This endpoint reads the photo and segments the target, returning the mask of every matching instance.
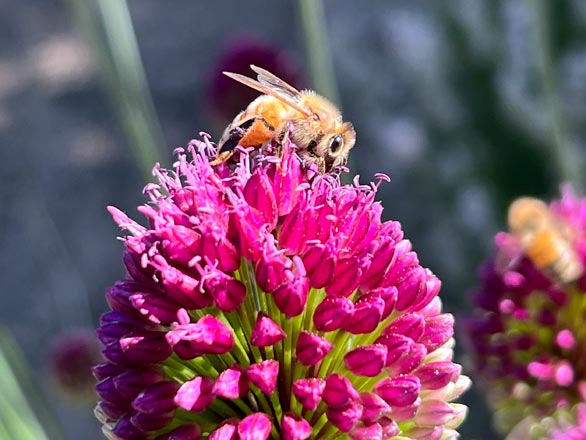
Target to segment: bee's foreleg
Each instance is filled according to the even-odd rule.
[[[219,148],[220,153],[233,150],[240,142],[247,132],[249,128],[253,125],[257,118],[252,118],[245,121],[238,126],[230,128],[224,136],[220,143]]]

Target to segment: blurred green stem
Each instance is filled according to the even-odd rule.
[[[577,190],[583,190],[584,188],[579,167],[573,144],[567,138],[564,118],[560,106],[557,79],[555,73],[551,42],[550,15],[547,10],[549,2],[545,0],[527,0],[533,13],[538,50],[537,54],[539,69],[545,101],[549,114],[552,134],[550,142],[552,155],[555,163],[557,178],[559,182],[571,182]]]
[[[151,98],[126,0],[98,0],[99,23],[88,1],[80,0],[65,0],[70,8],[79,30],[84,33],[87,41],[91,47],[98,65],[101,70],[105,85],[140,170],[146,180],[150,180],[152,176],[151,170],[155,163],[161,161],[164,142],[158,119]]]
[[[18,346],[7,329],[0,325],[0,438],[8,440],[56,440],[65,438],[49,406],[32,380],[28,367]]]
[[[322,95],[334,102],[339,104],[339,99],[331,54],[329,47],[327,33],[327,25],[325,19],[323,4],[321,0],[299,0],[298,5],[308,60],[312,83],[314,88]]]

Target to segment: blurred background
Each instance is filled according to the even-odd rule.
[[[137,0],[19,0],[0,0],[0,155],[1,191],[0,266],[2,270],[0,313],[2,352],[0,367],[6,391],[11,370],[30,402],[19,402],[42,421],[48,439],[100,438],[99,427],[92,414],[94,402],[86,366],[96,362],[91,333],[105,307],[104,290],[124,275],[119,231],[104,208],[112,204],[131,214],[144,200],[141,193],[154,163],[172,164],[172,151],[206,130],[217,140],[222,130],[255,95],[219,74],[223,69],[249,74],[249,63],[267,68],[297,86],[313,88],[336,101],[357,130],[358,140],[351,159],[350,170],[367,182],[379,171],[393,179],[378,192],[385,207],[384,218],[400,220],[422,262],[443,280],[442,297],[447,311],[459,315],[468,309],[467,292],[476,285],[476,268],[491,250],[494,233],[504,228],[506,207],[514,197],[525,194],[549,198],[557,193],[560,181],[570,180],[583,191],[586,143],[586,3],[582,0],[374,0],[358,3],[350,0],[213,2]],[[471,412],[461,431],[463,439],[496,439],[480,390],[471,390],[464,399]],[[9,405],[0,398],[0,413],[15,409],[15,400]]]

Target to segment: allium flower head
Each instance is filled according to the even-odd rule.
[[[453,316],[441,312],[438,278],[420,265],[398,222],[381,220],[382,205],[374,201],[377,185],[341,185],[337,175],[322,175],[301,162],[287,141],[280,157],[242,152],[236,166],[210,165],[207,158],[214,150],[206,139],[189,144],[191,159],[180,149],[174,171],[154,168],[160,184],[146,186],[151,203],[138,209],[148,218],[148,226],[141,226],[116,208],[109,208],[116,222],[126,231],[124,261],[129,275],[106,292],[111,311],[103,315],[98,333],[108,361],[95,367],[100,399],[96,412],[108,437],[115,439],[286,439],[456,439],[456,428],[465,417],[466,407],[451,402],[469,386],[469,379],[460,374],[460,366],[452,362]]]
[[[511,432],[510,439],[549,438],[544,423],[538,422],[544,418],[563,418],[586,398],[586,334],[584,330],[584,311],[586,307],[586,277],[583,270],[586,264],[586,198],[577,197],[569,186],[563,186],[561,198],[546,206],[549,222],[541,223],[541,214],[535,216],[535,224],[542,225],[530,231],[526,237],[503,232],[496,234],[496,255],[484,264],[480,271],[481,287],[472,295],[476,313],[464,322],[476,378],[486,391],[490,402],[495,410],[495,425],[504,433]],[[564,273],[572,273],[573,277],[564,280]],[[551,438],[575,438],[555,436]]]

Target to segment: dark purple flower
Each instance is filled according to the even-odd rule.
[[[319,174],[303,165],[287,141],[280,156],[242,153],[237,165],[210,165],[207,157],[215,151],[206,138],[190,143],[191,161],[181,149],[174,171],[154,168],[159,182],[146,187],[151,203],[138,209],[148,218],[148,227],[140,225],[116,208],[109,208],[115,220],[126,232],[124,261],[129,275],[106,293],[112,311],[103,315],[98,333],[108,361],[95,368],[100,399],[96,412],[108,436],[118,439],[269,439],[331,439],[346,431],[351,438],[456,438],[456,428],[465,417],[465,407],[451,402],[469,387],[469,381],[452,361],[453,317],[442,313],[438,278],[421,266],[397,222],[381,220],[382,206],[374,200],[378,185],[341,185],[337,174]]]
[[[509,438],[548,438],[548,424],[540,421],[547,417],[552,427],[577,405],[582,405],[586,398],[586,335],[584,331],[584,300],[586,289],[586,276],[583,270],[586,265],[586,198],[576,196],[569,186],[565,184],[562,188],[562,197],[548,205],[539,202],[544,207],[523,222],[532,226],[525,234],[500,232],[495,237],[496,254],[481,267],[479,274],[481,285],[471,296],[476,312],[463,320],[463,333],[471,354],[475,378],[488,394],[488,399],[495,411],[495,425],[502,433],[509,433]],[[551,435],[554,439],[586,438],[560,435]],[[564,271],[572,268],[571,278],[567,278]]]
[[[100,353],[100,346],[95,337],[94,333],[88,329],[77,328],[79,329],[71,329],[64,333],[57,336],[52,342],[48,355],[48,362],[52,381],[65,396],[73,399],[95,405],[95,392],[96,380],[92,374],[92,367],[103,359]]]

